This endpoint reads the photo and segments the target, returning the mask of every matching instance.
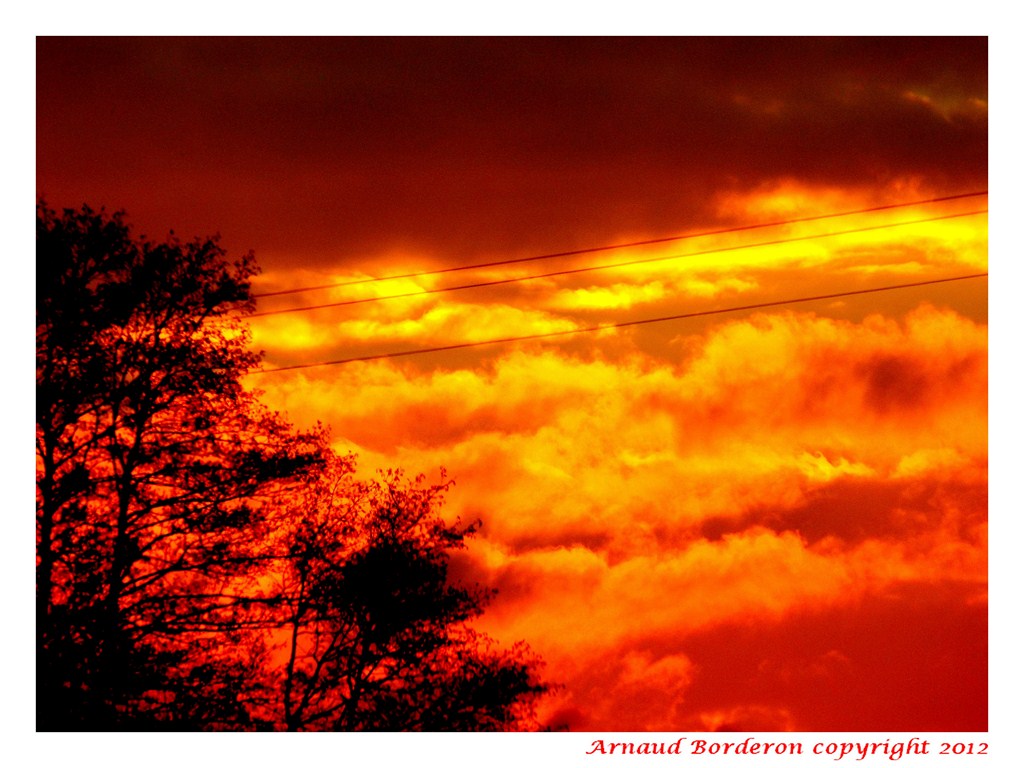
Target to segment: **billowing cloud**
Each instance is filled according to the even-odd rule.
[[[454,574],[496,588],[499,594],[480,623],[503,640],[526,639],[547,659],[552,675],[570,680],[575,694],[597,684],[595,668],[622,676],[619,703],[587,711],[587,727],[669,728],[668,711],[695,727],[810,727],[790,711],[760,708],[703,712],[696,721],[685,692],[702,659],[688,652],[688,639],[727,625],[780,625],[807,611],[851,610],[894,594],[907,585],[943,584],[952,579],[973,586],[975,599],[984,599],[986,574],[987,334],[985,326],[948,309],[921,304],[901,317],[870,315],[858,322],[791,310],[724,322],[682,340],[670,365],[635,350],[617,355],[573,354],[557,349],[507,351],[472,369],[432,369],[382,362],[261,381],[269,397],[295,415],[326,416],[342,446],[357,449],[367,467],[395,464],[429,472],[445,464],[457,480],[448,513],[484,522],[479,539],[454,564]],[[617,708],[655,680],[638,669],[665,669],[657,698],[667,710],[639,709],[633,721]],[[551,704],[551,717],[583,725],[569,694]],[[645,656],[644,648],[672,637],[675,650]],[[606,654],[633,660],[620,669],[602,666]]]

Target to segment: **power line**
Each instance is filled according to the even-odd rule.
[[[253,298],[263,298],[391,280],[419,277],[541,260],[684,240],[820,220],[942,202],[988,195],[986,190],[883,205],[865,208],[720,229],[703,231],[662,238],[638,241],[510,259],[378,277],[372,277],[349,281],[253,294]]]
[[[537,274],[435,288],[406,293],[346,300],[318,305],[272,310],[254,313],[247,317],[253,318],[290,313],[303,312],[396,299],[422,296],[469,289],[511,284],[544,278],[577,274],[607,269],[638,265],[733,251],[853,234],[982,214],[989,212],[985,209],[974,211],[957,213],[902,222],[897,222],[845,230],[710,249],[688,253],[648,258],[610,264],[582,267]]]
[[[589,327],[494,339],[364,356],[314,363],[299,364],[275,368],[249,371],[253,374],[270,373],[378,360],[471,348],[490,345],[557,337],[685,319],[788,305],[925,286],[972,279],[989,276],[986,272],[973,274],[915,282],[767,302],[667,316],[605,324]]]

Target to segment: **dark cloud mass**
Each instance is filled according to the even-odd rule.
[[[955,583],[936,589],[905,589],[863,600],[853,620],[849,609],[804,613],[783,624],[734,624],[709,631],[678,645],[704,662],[689,692],[687,704],[692,711],[704,712],[704,720],[692,723],[695,730],[711,724],[722,730],[775,730],[781,713],[809,730],[840,731],[986,730],[987,688],[977,682],[986,678],[987,648],[987,605],[966,599],[971,593]],[[723,688],[741,687],[760,708],[732,713]],[[795,708],[793,690],[801,690],[805,696]]]
[[[266,266],[286,259],[320,263],[372,257],[398,247],[426,256],[465,260],[482,253],[522,252],[606,242],[633,233],[665,234],[708,222],[713,194],[789,177],[805,183],[877,188],[912,177],[941,192],[985,184],[987,43],[983,38],[778,39],[604,38],[442,39],[195,39],[41,38],[38,43],[38,190],[56,205],[95,204],[128,208],[140,225],[158,235],[171,226],[224,233],[228,247],[255,248]]]

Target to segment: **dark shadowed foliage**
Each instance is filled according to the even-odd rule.
[[[447,583],[447,554],[471,531],[441,523],[436,507],[442,489],[352,482],[353,460],[333,457],[322,431],[297,432],[241,385],[243,376],[258,363],[242,318],[254,308],[248,281],[257,271],[251,255],[231,263],[215,239],[153,241],[132,236],[122,216],[84,208],[57,213],[37,205],[37,726],[40,730],[328,728],[530,728],[533,702],[541,691],[525,649],[499,652],[463,624],[482,609],[484,594]]]
[[[489,595],[473,586],[453,584],[448,577],[449,553],[462,547],[474,528],[445,522],[438,511],[448,484],[429,486],[406,481],[399,473],[387,473],[372,483],[356,483],[348,477],[351,466],[339,461],[301,502],[307,514],[291,534],[287,567],[282,574],[283,595],[288,612],[289,655],[281,675],[283,718],[289,729],[328,728],[339,730],[513,730],[536,726],[532,719],[533,703],[547,688],[535,679],[536,660],[521,645],[504,652],[465,623],[482,611]]]

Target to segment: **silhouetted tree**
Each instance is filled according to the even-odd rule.
[[[444,522],[438,510],[447,484],[423,487],[391,472],[372,484],[354,481],[354,459],[332,454],[321,429],[299,434],[243,387],[240,379],[258,363],[243,318],[254,309],[248,280],[257,272],[251,255],[230,263],[215,239],[153,241],[133,237],[122,216],[88,209],[56,211],[37,205],[37,726],[40,730],[215,729],[473,730],[534,728],[534,705],[547,687],[536,680],[537,662],[523,645],[504,651],[469,626],[490,595],[449,579],[448,558],[474,529]]]
[[[132,237],[121,216],[84,209],[56,214],[41,203],[37,208],[37,598],[38,727],[44,729],[152,727],[181,720],[188,676],[204,675],[202,645],[222,643],[224,632],[244,624],[249,598],[240,588],[260,550],[261,490],[316,465],[321,447],[318,436],[297,436],[242,388],[240,379],[259,359],[247,350],[248,336],[239,318],[252,308],[248,279],[256,272],[251,256],[230,264],[214,239],[155,243]],[[244,709],[219,715],[235,722]]]
[[[537,661],[523,645],[501,652],[490,639],[472,630],[466,622],[481,613],[490,595],[477,587],[453,583],[448,574],[449,553],[462,547],[475,528],[446,523],[438,512],[448,483],[430,486],[405,481],[400,472],[388,472],[372,483],[354,483],[348,478],[352,464],[341,460],[303,500],[304,515],[291,534],[286,571],[281,575],[287,613],[288,653],[280,681],[284,725],[290,730],[519,730],[535,728],[534,705],[547,686],[537,681]]]

